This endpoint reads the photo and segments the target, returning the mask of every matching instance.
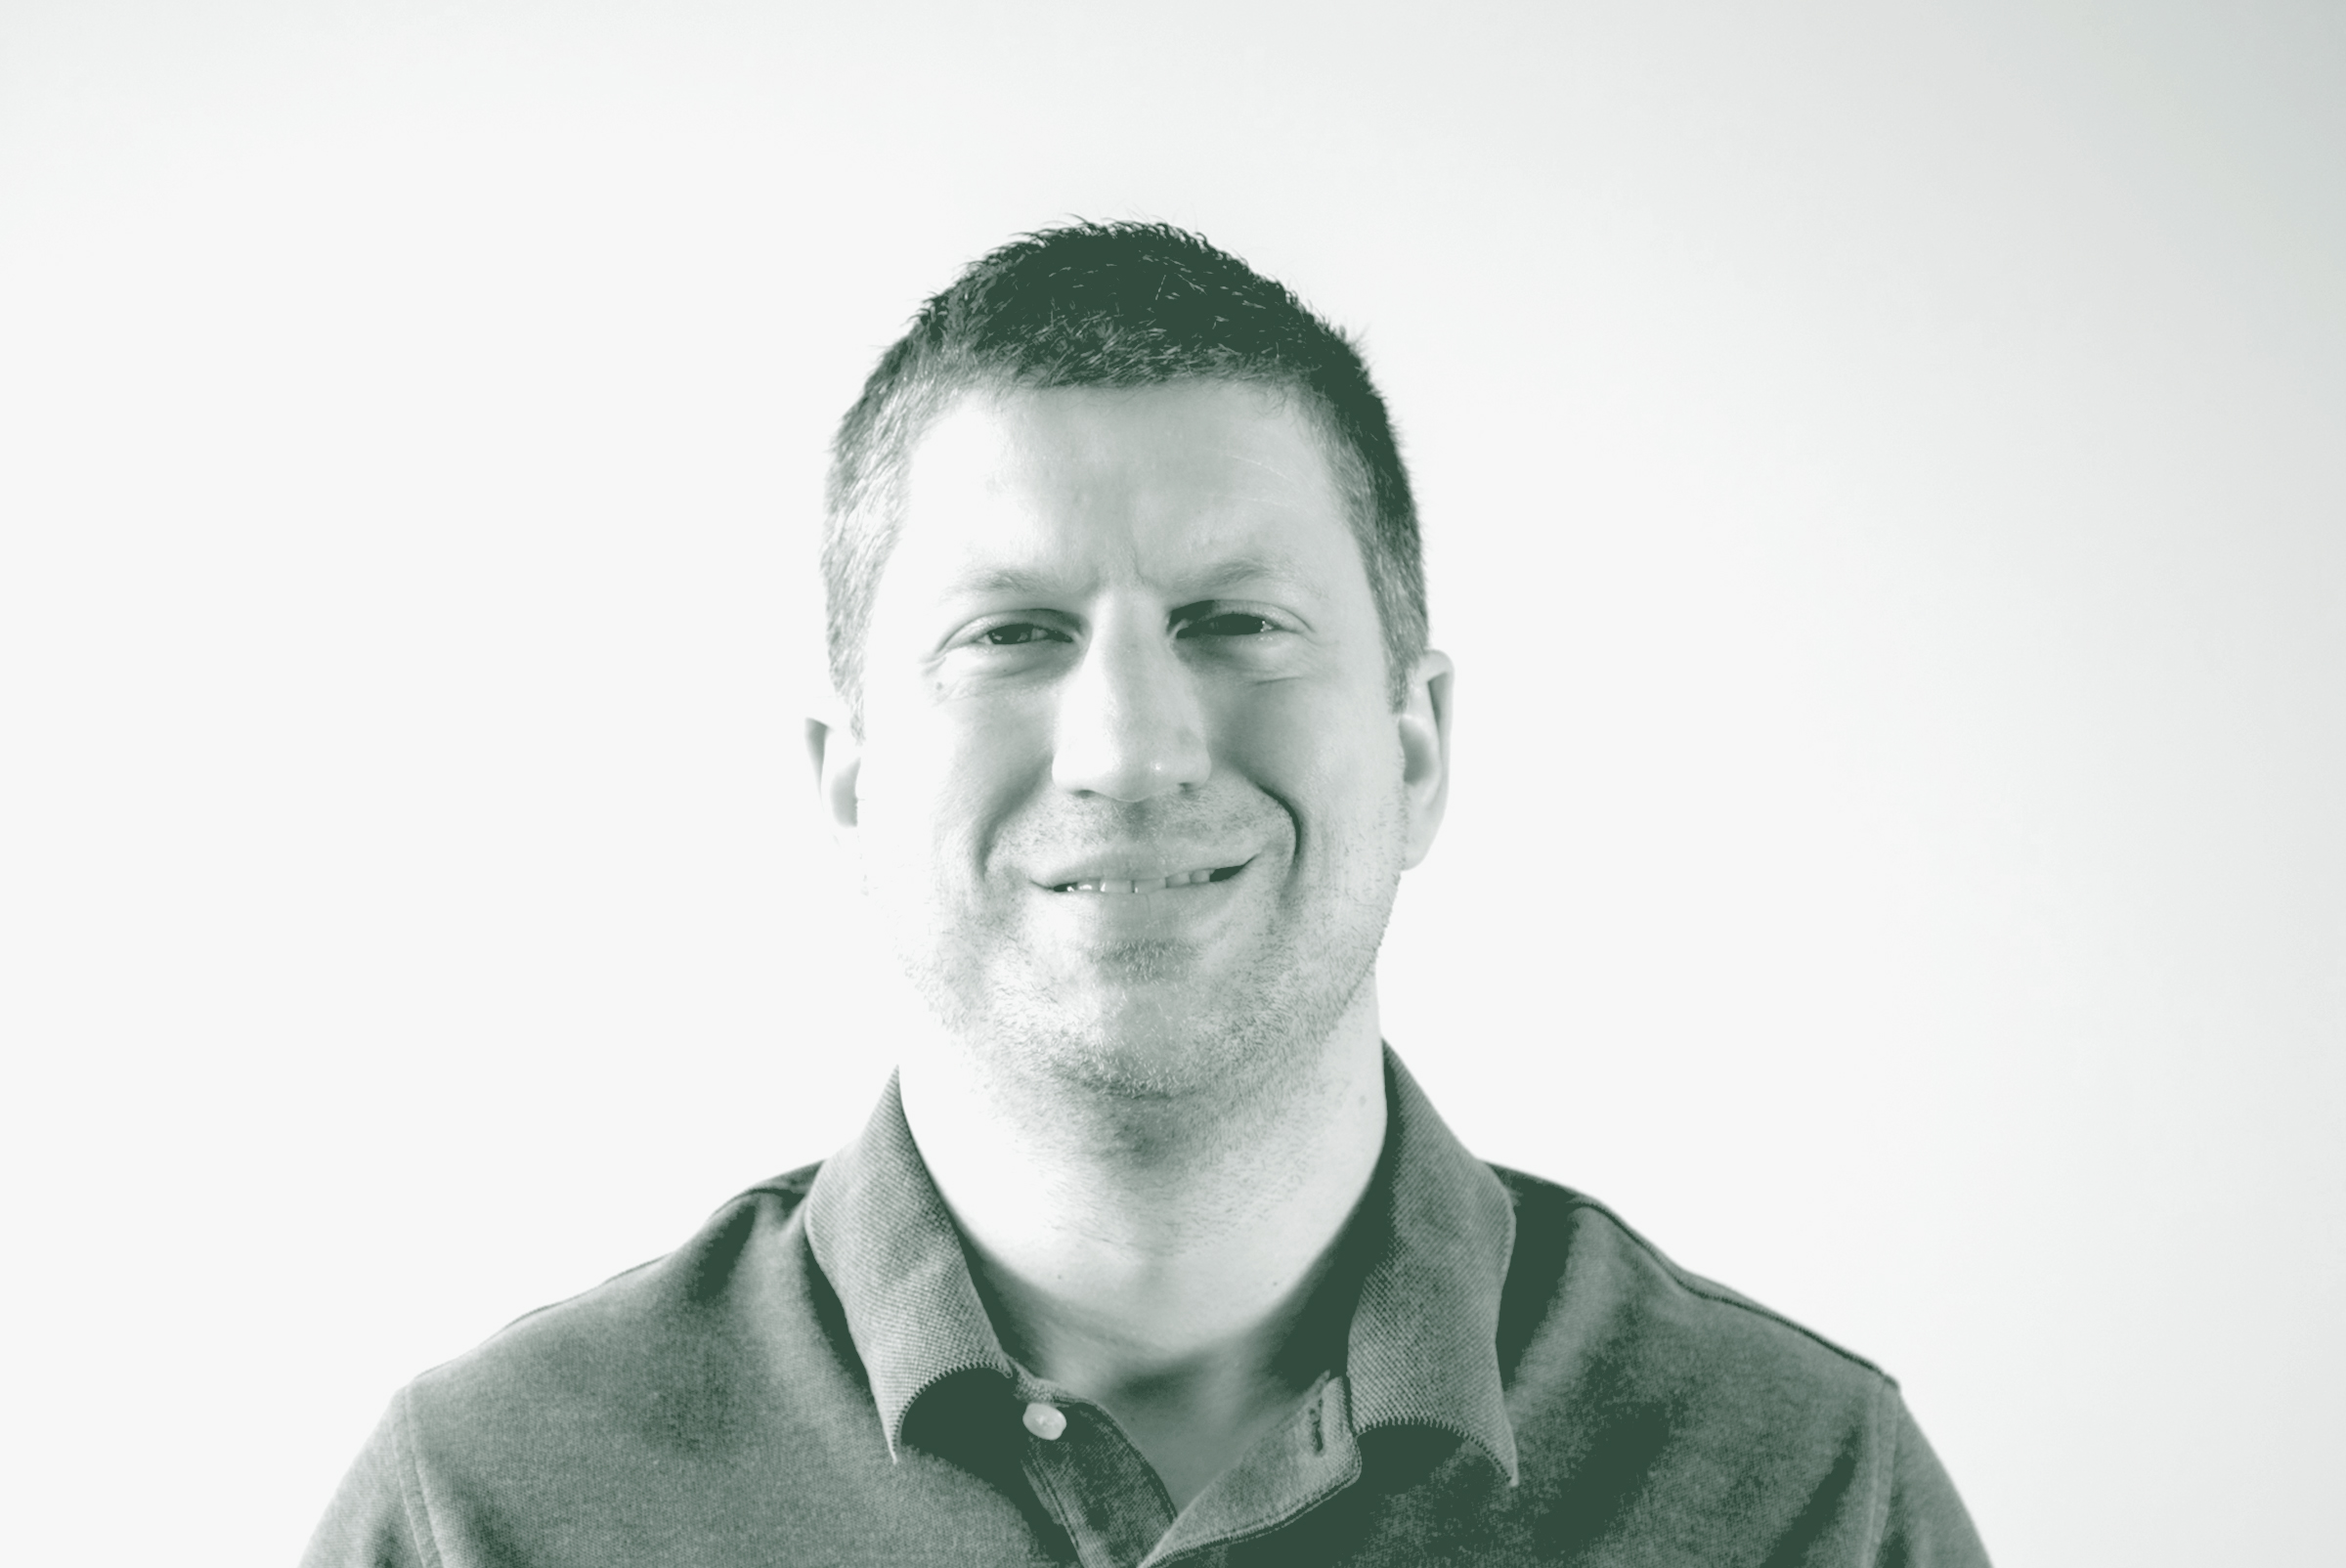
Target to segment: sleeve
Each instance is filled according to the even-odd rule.
[[[392,1404],[346,1475],[313,1536],[302,1559],[302,1568],[439,1568],[440,1560],[408,1477],[403,1434],[406,1396],[404,1391]]]
[[[1899,1396],[1891,1392],[1892,1445],[1882,1527],[1872,1562],[1875,1568],[1987,1568],[1989,1560],[1979,1537],[1952,1482]]]

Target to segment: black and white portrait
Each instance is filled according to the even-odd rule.
[[[0,15],[0,884],[23,1560],[319,1563],[2283,1563],[2324,1556],[2346,1371],[2346,22],[2314,5],[1689,5],[754,7],[27,0]]]

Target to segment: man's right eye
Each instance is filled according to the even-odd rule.
[[[980,634],[980,641],[990,646],[1017,646],[1052,639],[1065,640],[1064,635],[1049,628],[1031,623],[1013,623],[991,628]]]

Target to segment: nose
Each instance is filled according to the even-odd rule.
[[[1060,694],[1052,777],[1061,788],[1134,804],[1204,782],[1211,768],[1202,709],[1193,680],[1163,626],[1138,617],[1101,623]]]

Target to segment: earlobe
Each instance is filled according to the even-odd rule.
[[[1413,671],[1406,700],[1396,719],[1403,755],[1403,776],[1408,818],[1404,866],[1414,867],[1430,849],[1445,811],[1450,769],[1453,665],[1448,655],[1428,648]]]
[[[805,720],[805,742],[824,814],[835,838],[845,843],[858,823],[858,785],[862,747],[843,714],[833,714]]]

